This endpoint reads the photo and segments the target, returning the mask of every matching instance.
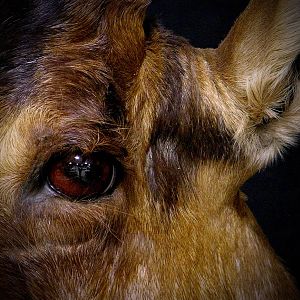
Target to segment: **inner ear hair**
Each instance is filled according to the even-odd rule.
[[[286,111],[293,101],[295,97],[297,85],[297,82],[300,78],[300,53],[291,65],[291,67],[286,80],[286,87],[284,90],[283,97],[278,100],[271,103],[269,108],[266,109],[266,112],[261,121],[258,125],[262,126],[267,124],[274,119],[278,119]]]
[[[295,73],[298,80],[300,80],[300,53],[299,53],[296,58],[294,62],[293,63],[292,67],[294,71],[294,73]]]

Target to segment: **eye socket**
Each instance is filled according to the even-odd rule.
[[[48,183],[52,190],[69,198],[76,200],[92,199],[98,196],[107,194],[113,191],[117,184],[117,180],[120,170],[120,168],[114,158],[110,155],[104,152],[97,152],[85,154],[78,152],[65,155],[61,155],[50,161],[48,169],[47,179]]]

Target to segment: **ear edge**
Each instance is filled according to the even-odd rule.
[[[240,16],[227,36],[217,49],[217,53],[219,58],[218,65],[223,77],[227,79],[238,88],[245,91],[248,82],[256,73],[266,71],[266,74],[274,78],[285,77],[300,52],[300,9],[298,9],[299,0],[282,0],[274,1],[270,0],[262,1],[255,0],[250,2],[244,13]],[[269,11],[273,3],[273,7],[271,12]]]
[[[254,0],[249,5],[246,10],[239,18],[226,38],[216,50],[217,56],[217,66],[225,85],[231,90],[231,94],[237,95],[235,101],[239,102],[238,107],[241,107],[245,119],[236,125],[236,132],[234,137],[237,147],[243,151],[253,167],[260,169],[269,164],[284,153],[286,147],[295,145],[300,129],[300,85],[299,81],[300,31],[300,17],[299,0],[263,1]],[[267,14],[268,10],[273,5],[272,13]]]

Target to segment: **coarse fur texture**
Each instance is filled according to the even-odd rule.
[[[22,9],[1,23],[0,68],[0,299],[299,299],[299,294],[290,276],[272,250],[246,204],[246,196],[239,191],[242,184],[258,170],[266,166],[288,146],[293,145],[300,130],[300,94],[299,71],[300,36],[300,0],[252,0],[218,49],[196,49],[183,39],[156,24],[150,24],[144,19],[149,0],[68,0],[24,1],[30,14],[21,18]],[[104,151],[110,153],[122,167],[122,178],[112,193],[90,201],[72,201],[50,188],[44,175],[51,158],[58,153],[79,150],[85,153]],[[10,12],[9,4],[3,2],[2,13]]]

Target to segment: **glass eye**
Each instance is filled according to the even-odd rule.
[[[97,152],[85,154],[78,152],[59,157],[50,161],[48,171],[48,183],[53,190],[70,198],[75,200],[90,199],[100,195],[108,194],[115,188],[117,180],[119,168],[118,167],[115,158],[104,152]]]

